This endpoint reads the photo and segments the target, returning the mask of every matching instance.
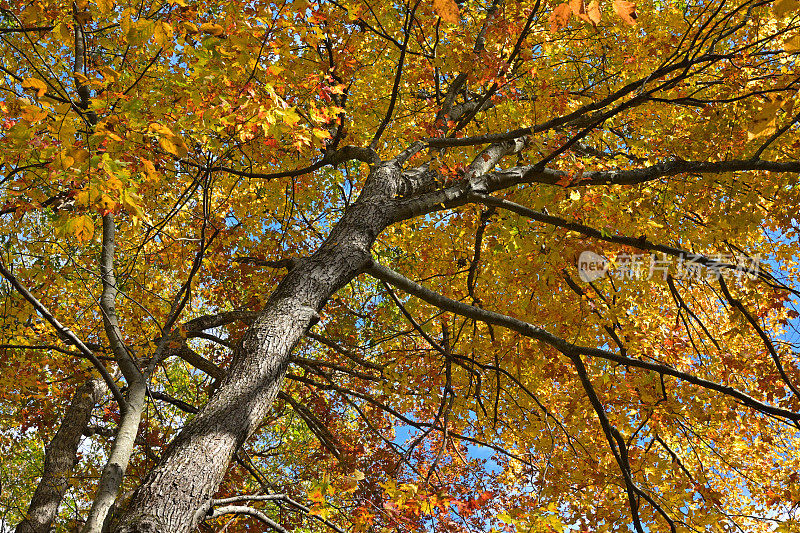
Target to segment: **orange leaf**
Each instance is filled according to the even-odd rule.
[[[555,7],[549,18],[551,33],[554,33],[568,24],[570,16],[572,13],[572,9],[569,4],[563,3]]]
[[[587,14],[590,21],[595,26],[600,23],[601,19],[601,14],[598,0],[592,0],[589,4],[587,11]]]
[[[586,10],[585,0],[569,0],[569,4],[573,15],[578,18],[587,22],[591,22],[588,17]]]
[[[592,0],[588,7],[588,9],[584,0],[570,0],[569,4],[571,8],[573,15],[582,20],[591,24],[596,27],[596,26],[600,21],[600,13],[598,0]]]
[[[625,0],[613,0],[613,7],[618,16],[626,23],[630,25],[636,25],[638,16],[636,12],[636,7],[635,3]]]
[[[460,19],[459,14],[459,8],[455,1],[456,0],[433,0],[433,8],[437,15],[444,21],[450,23],[458,23]]]

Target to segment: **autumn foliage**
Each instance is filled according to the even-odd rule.
[[[798,354],[798,274],[800,3],[793,0],[588,1],[419,0],[408,3],[365,0],[0,0],[0,531],[117,531],[578,532],[645,531],[791,532],[800,530],[800,358]],[[602,270],[590,280],[578,266],[588,256]],[[175,516],[146,529],[147,510]]]

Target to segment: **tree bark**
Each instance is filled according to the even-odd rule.
[[[51,525],[57,514],[58,508],[69,485],[69,480],[76,464],[76,456],[83,430],[87,427],[93,409],[107,388],[101,379],[97,378],[89,381],[77,389],[65,414],[58,431],[46,448],[42,477],[34,493],[25,518],[16,528],[16,533],[46,533],[51,530]]]
[[[361,272],[371,262],[370,249],[375,239],[393,220],[392,199],[396,194],[401,171],[395,162],[386,162],[373,167],[358,200],[348,208],[327,239],[312,256],[302,259],[285,277],[268,300],[261,314],[248,329],[234,351],[234,359],[229,373],[212,399],[185,427],[169,446],[161,462],[147,477],[134,494],[115,532],[121,533],[184,533],[192,530],[209,514],[213,497],[237,449],[252,433],[266,416],[281,387],[293,348],[306,331],[318,320],[318,314],[330,296]]]
[[[115,236],[116,226],[113,213],[107,213],[103,218],[103,236],[100,267],[103,290],[99,303],[102,312],[105,331],[116,360],[128,384],[126,403],[120,406],[120,421],[113,444],[99,481],[95,497],[82,533],[101,533],[105,528],[119,493],[130,458],[134,450],[135,440],[146,401],[147,382],[137,363],[126,348],[120,326],[115,303],[118,292],[114,265],[116,242]]]

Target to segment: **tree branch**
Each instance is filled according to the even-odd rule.
[[[575,345],[538,327],[518,319],[453,300],[430,290],[386,267],[374,263],[365,270],[370,275],[393,285],[441,309],[470,318],[510,329],[528,337],[542,341],[568,356],[578,354],[607,360],[631,367],[640,368],[671,376],[695,385],[724,394],[761,413],[792,421],[796,426],[800,427],[800,414],[789,410],[764,403],[732,387],[709,381],[676,369],[667,365],[645,361],[600,349]]]
[[[11,272],[7,270],[0,260],[0,273],[34,308],[56,331],[57,335],[64,341],[77,347],[86,358],[90,360],[103,378],[105,382],[121,409],[124,409],[127,403],[115,383],[113,378],[103,364],[85,344],[68,328],[60,323],[38,299],[25,288]]]

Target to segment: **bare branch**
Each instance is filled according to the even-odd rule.
[[[259,510],[252,507],[244,506],[235,506],[231,505],[214,508],[207,517],[214,518],[228,514],[234,514],[250,516],[256,518],[278,533],[289,533],[289,531],[281,526],[276,522],[269,518],[266,514]]]

